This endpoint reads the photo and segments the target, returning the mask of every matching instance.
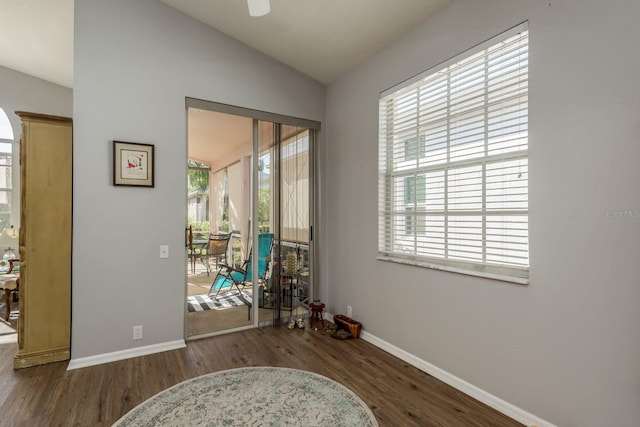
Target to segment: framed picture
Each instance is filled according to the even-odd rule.
[[[119,141],[113,141],[113,185],[118,186],[131,186],[154,187],[154,146],[150,144],[144,144]]]

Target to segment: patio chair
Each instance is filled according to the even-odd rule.
[[[213,282],[208,294],[210,295],[215,291],[214,299],[216,299],[222,289],[235,287],[238,291],[238,295],[244,300],[242,292],[247,283],[252,281],[252,266],[251,268],[252,250],[247,260],[245,260],[241,268],[237,269],[231,266],[224,264],[220,264],[220,268]],[[273,244],[274,235],[270,233],[258,234],[258,280],[264,280],[268,270],[269,260]],[[249,305],[252,303],[244,301]]]
[[[207,276],[209,276],[212,269],[212,261],[215,261],[215,265],[216,267],[222,264],[227,264],[227,256],[228,246],[232,233],[216,234],[211,233],[209,237],[208,246],[206,250],[206,254],[204,254],[199,258],[206,267],[207,272]]]
[[[209,276],[210,270],[208,262],[208,255],[210,246],[209,231],[193,231],[191,224],[188,229],[187,243],[188,247],[188,257],[191,268],[191,273],[195,275],[197,261],[199,261],[207,268],[207,276]]]

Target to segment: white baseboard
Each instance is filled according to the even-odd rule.
[[[360,338],[406,362],[498,411],[527,426],[544,427],[556,427],[555,425],[499,398],[432,364],[392,344],[385,341],[366,331],[361,330]],[[141,347],[93,356],[71,359],[67,369],[71,370],[162,352],[186,347],[184,339]],[[329,321],[333,321],[333,315],[326,312],[322,316]]]
[[[187,347],[184,340],[175,340],[177,341],[172,341],[140,347],[92,356],[80,358],[72,358],[69,363],[67,370],[72,370],[101,364],[113,362],[136,357]]]
[[[497,397],[432,364],[385,341],[372,334],[362,330],[360,334],[360,338],[380,348],[462,392],[485,404],[507,416],[527,426],[534,427],[556,427],[555,425]],[[324,318],[333,322],[333,315],[328,313],[324,313]]]

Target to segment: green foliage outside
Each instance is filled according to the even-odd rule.
[[[208,203],[209,191],[209,179],[210,173],[209,165],[198,162],[192,160],[188,160],[188,189],[189,193],[195,193],[203,199],[204,203]],[[203,231],[209,233],[210,225],[209,221],[196,222],[194,218],[190,217],[188,220],[188,225],[192,226],[194,233],[199,238],[203,235]]]
[[[189,193],[196,193],[208,199],[209,191],[209,166],[205,164],[188,159],[188,177]],[[268,187],[259,188],[258,203],[258,228],[260,233],[265,233],[270,231],[271,206],[271,193]],[[210,226],[209,221],[195,222],[195,219],[190,217],[187,223],[193,227],[194,234],[197,231],[208,231]],[[221,223],[221,229],[218,231],[227,232],[231,232],[230,228],[227,210],[225,206]],[[265,168],[264,161],[262,160],[261,169]]]
[[[260,188],[258,198],[258,225],[259,233],[265,233],[270,231],[270,218],[271,214],[270,207],[270,190],[267,186],[263,188]]]
[[[209,231],[210,229],[210,225],[209,221],[195,222],[192,217],[190,217],[188,223],[192,228],[194,232],[199,231]]]
[[[210,170],[208,165],[191,160],[188,160],[188,179],[189,191],[190,193],[195,192],[202,195],[208,195],[209,189],[209,182]]]

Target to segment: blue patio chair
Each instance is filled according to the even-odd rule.
[[[220,264],[220,268],[213,282],[208,294],[210,295],[215,291],[214,299],[216,299],[222,289],[235,287],[238,291],[238,295],[244,300],[242,292],[247,283],[252,281],[252,267],[251,269],[252,250],[240,269],[235,268],[225,264]],[[268,269],[270,256],[273,244],[274,236],[272,233],[258,234],[258,280],[264,280]],[[249,306],[251,302],[245,301]]]

